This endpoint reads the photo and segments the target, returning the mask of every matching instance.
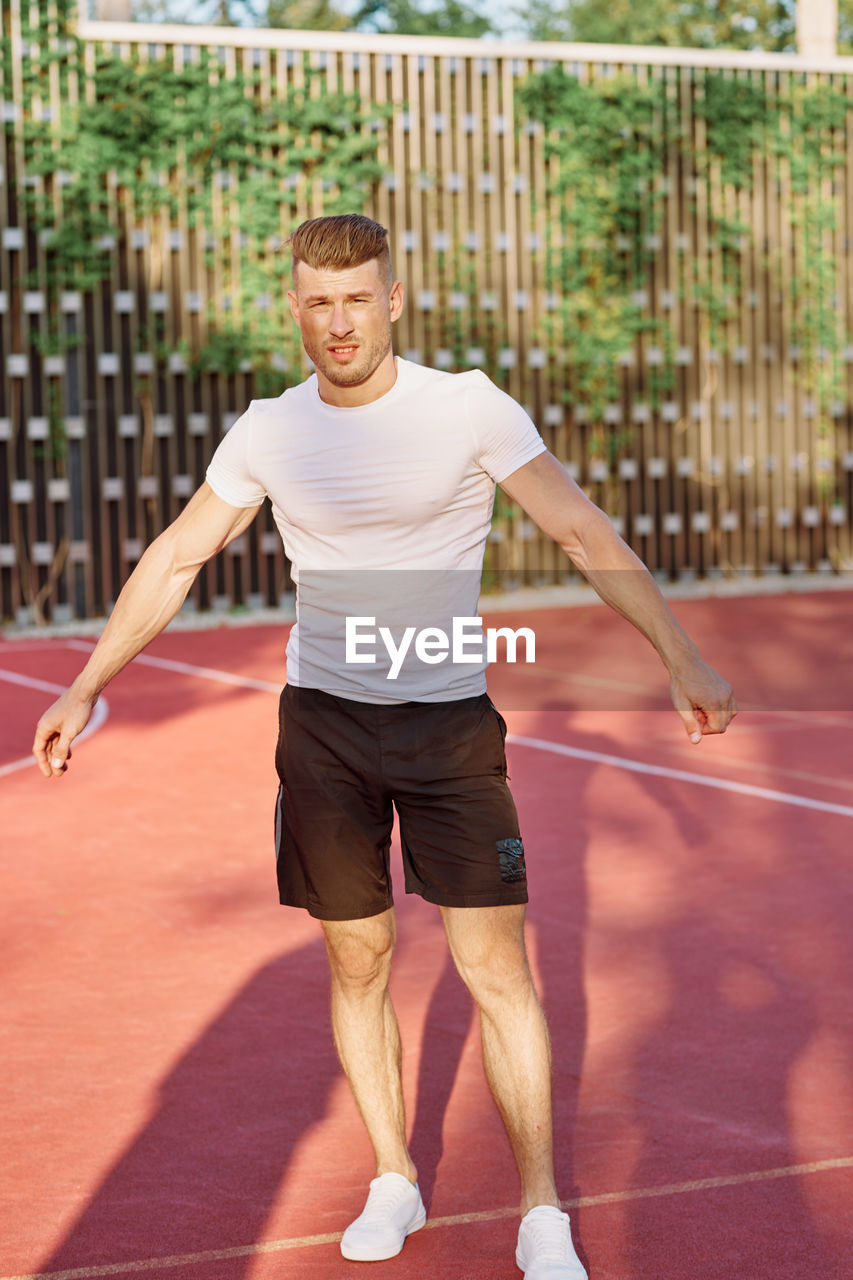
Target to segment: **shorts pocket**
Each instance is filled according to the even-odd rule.
[[[499,731],[500,737],[500,773],[504,778],[508,778],[505,745],[507,734],[507,725],[503,717],[494,705],[487,694],[488,703]]]

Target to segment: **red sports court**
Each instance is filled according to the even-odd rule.
[[[394,992],[401,1024],[412,1143],[431,1220],[395,1260],[374,1265],[344,1262],[336,1240],[362,1206],[372,1155],[336,1060],[326,1017],[327,977],[318,924],[276,905],[271,841],[277,694],[284,670],[282,626],[169,631],[109,687],[90,737],[76,748],[70,777],[47,783],[26,760],[37,714],[77,672],[92,641],[82,638],[8,639],[0,644],[3,943],[4,1117],[0,1278],[141,1276],[156,1280],[271,1280],[279,1277],[511,1280],[517,1219],[515,1166],[481,1072],[476,1019],[448,960],[436,910],[402,894]],[[591,1280],[847,1280],[853,1254],[853,1078],[851,821],[853,817],[853,593],[831,591],[678,601],[674,610],[712,663],[734,683],[742,711],[728,735],[691,747],[667,701],[664,675],[652,650],[620,619],[598,604],[523,613],[537,635],[537,662],[519,699],[512,671],[495,666],[489,688],[510,724],[509,766],[528,851],[531,955],[553,1032],[559,1180]],[[520,626],[517,612],[488,619]]]

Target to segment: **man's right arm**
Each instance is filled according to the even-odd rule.
[[[41,716],[32,749],[44,777],[60,776],[66,769],[72,740],[83,730],[101,691],[175,617],[202,565],[247,528],[261,507],[237,508],[221,500],[205,481],[175,521],[148,547],[120,594],[105,629],[85,667],[69,689]]]

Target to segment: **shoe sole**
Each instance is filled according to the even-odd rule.
[[[401,1252],[408,1236],[423,1228],[426,1223],[426,1212],[424,1207],[422,1206],[411,1225],[407,1227],[399,1245],[391,1251],[380,1251],[364,1248],[360,1249],[356,1246],[345,1246],[343,1238],[340,1245],[341,1255],[348,1260],[370,1262],[387,1260],[396,1256]]]
[[[517,1250],[516,1255],[516,1265],[526,1276],[526,1269],[529,1264],[524,1260],[522,1258],[520,1251]],[[588,1274],[581,1263],[579,1259],[577,1259],[577,1264],[580,1269],[579,1276],[579,1280],[581,1275],[587,1280],[588,1280]]]

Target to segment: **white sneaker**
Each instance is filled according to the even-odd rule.
[[[522,1220],[519,1230],[516,1258],[517,1265],[524,1273],[526,1280],[588,1280],[587,1273],[577,1257],[573,1247],[568,1215],[557,1208],[546,1205],[539,1205],[530,1210]]]
[[[358,1261],[381,1261],[400,1254],[407,1236],[425,1226],[426,1214],[418,1186],[396,1172],[388,1172],[372,1180],[366,1204],[362,1213],[344,1232],[341,1242],[341,1252],[345,1258]]]

